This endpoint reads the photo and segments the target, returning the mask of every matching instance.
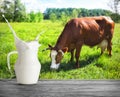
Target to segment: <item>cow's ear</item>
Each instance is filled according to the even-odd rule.
[[[68,47],[64,47],[62,50],[64,53],[68,51]]]

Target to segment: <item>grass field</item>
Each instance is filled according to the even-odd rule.
[[[70,58],[70,54],[68,53],[65,54],[64,58],[61,63],[61,65],[58,71],[51,71],[49,67],[51,62],[50,57],[49,58],[50,51],[48,51],[42,52],[42,50],[48,46],[48,44],[54,45],[56,42],[56,41],[64,26],[60,23],[62,22],[57,22],[53,23],[49,21],[44,21],[40,23],[11,23],[12,27],[13,27],[17,34],[21,39],[25,41],[29,41],[34,40],[34,39],[41,31],[45,31],[45,33],[41,35],[40,40],[39,38],[39,43],[43,45],[39,48],[38,57],[40,62],[42,66],[41,72],[40,79],[120,79],[120,24],[116,24],[114,34],[113,41],[112,39],[113,44],[112,57],[109,57],[107,53],[107,51],[102,55],[100,57],[100,49],[97,49],[97,47],[90,48],[86,46],[83,46],[81,53],[80,60],[80,65],[81,67],[77,69],[74,69],[74,65],[75,61],[71,63],[68,62]],[[8,70],[7,65],[6,57],[9,52],[15,50],[14,39],[12,34],[6,23],[0,23],[0,78],[10,78],[10,74]],[[14,73],[14,65],[17,58],[17,55],[12,55],[11,58],[11,64],[12,70]]]

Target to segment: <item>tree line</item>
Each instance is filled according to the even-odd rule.
[[[54,22],[54,21],[59,20],[63,20],[61,21],[65,22],[71,18],[83,17],[98,16],[108,16],[112,18],[115,22],[120,22],[120,15],[117,13],[113,13],[112,11],[101,9],[92,9],[78,8],[47,8],[44,14],[44,19],[49,19]]]
[[[80,17],[95,16],[109,16],[116,22],[120,22],[120,15],[118,13],[114,13],[108,10],[100,9],[93,9],[77,8],[47,8],[45,12],[43,13],[42,14],[39,10],[39,12],[35,12],[33,11],[29,13],[26,12],[26,8],[25,7],[20,1],[21,0],[0,0],[0,21],[2,22],[5,20],[2,18],[2,14],[4,14],[9,21],[14,22],[39,22],[43,20],[44,19],[51,20],[53,22],[59,20],[60,20],[64,23],[63,24],[67,22],[69,19],[74,18]]]
[[[112,13],[110,11],[99,9],[93,9],[89,10],[84,8],[47,8],[44,14],[44,19],[49,19],[54,22],[54,21],[59,20],[63,21],[64,24],[67,20],[68,20],[72,18],[82,17],[93,16],[97,16],[106,15],[108,16]]]

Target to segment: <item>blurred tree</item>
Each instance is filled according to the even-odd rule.
[[[78,17],[78,13],[77,9],[73,9],[72,14],[72,18],[77,18]]]
[[[112,9],[114,13],[120,14],[120,10],[119,12],[120,8],[120,0],[111,0],[108,2],[108,6]]]
[[[29,14],[29,20],[30,18],[29,22],[35,22],[35,16],[34,11],[31,11]]]
[[[108,5],[112,10],[114,13],[111,14],[112,19],[116,22],[119,23],[120,23],[120,0],[110,0],[108,3]]]
[[[43,19],[43,14],[41,12],[37,12],[35,15],[35,21],[37,22],[41,22]]]
[[[44,14],[44,19],[50,19],[50,16],[53,12],[56,16],[56,19],[59,20],[59,19],[63,21],[64,22],[71,18],[81,17],[92,16],[96,16],[105,15],[110,16],[111,11],[100,9],[90,9],[90,10],[83,8],[47,8]]]
[[[3,13],[6,17],[6,19],[7,17],[9,21],[12,21],[13,14],[13,10],[14,6],[12,1],[11,3],[10,0],[0,0],[0,21],[4,21],[3,17],[2,19],[2,15]]]
[[[82,8],[81,7],[81,12],[80,13],[82,17],[84,17],[89,16],[89,12],[88,9]]]
[[[13,21],[18,22],[24,21],[26,17],[26,13],[25,6],[19,1],[21,0],[0,0],[0,21],[4,21],[2,17],[1,18],[1,14],[4,14],[9,21]]]
[[[120,23],[120,15],[116,13],[112,13],[114,14],[111,14],[111,18],[115,21],[113,22]]]
[[[62,12],[61,15],[61,20],[63,25],[65,25],[68,20],[69,17],[64,13],[66,12]]]
[[[14,0],[14,10],[13,14],[14,12],[13,21],[20,22],[25,20],[26,16],[26,11],[25,6],[19,1],[21,0]]]
[[[57,18],[56,14],[55,13],[51,13],[49,17],[52,22],[55,22]]]
[[[26,22],[39,22],[43,20],[43,14],[40,12],[34,13],[36,12],[32,11],[31,12],[27,14],[26,18]]]

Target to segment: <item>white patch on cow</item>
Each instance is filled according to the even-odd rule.
[[[107,40],[103,40],[99,45],[98,43],[98,47],[101,48],[102,51],[106,51],[104,50],[106,49],[108,45],[108,41]]]
[[[56,64],[56,60],[55,59],[58,52],[56,50],[52,50],[51,53],[51,58],[52,60],[50,68],[53,69],[58,69],[60,64],[61,63]]]

